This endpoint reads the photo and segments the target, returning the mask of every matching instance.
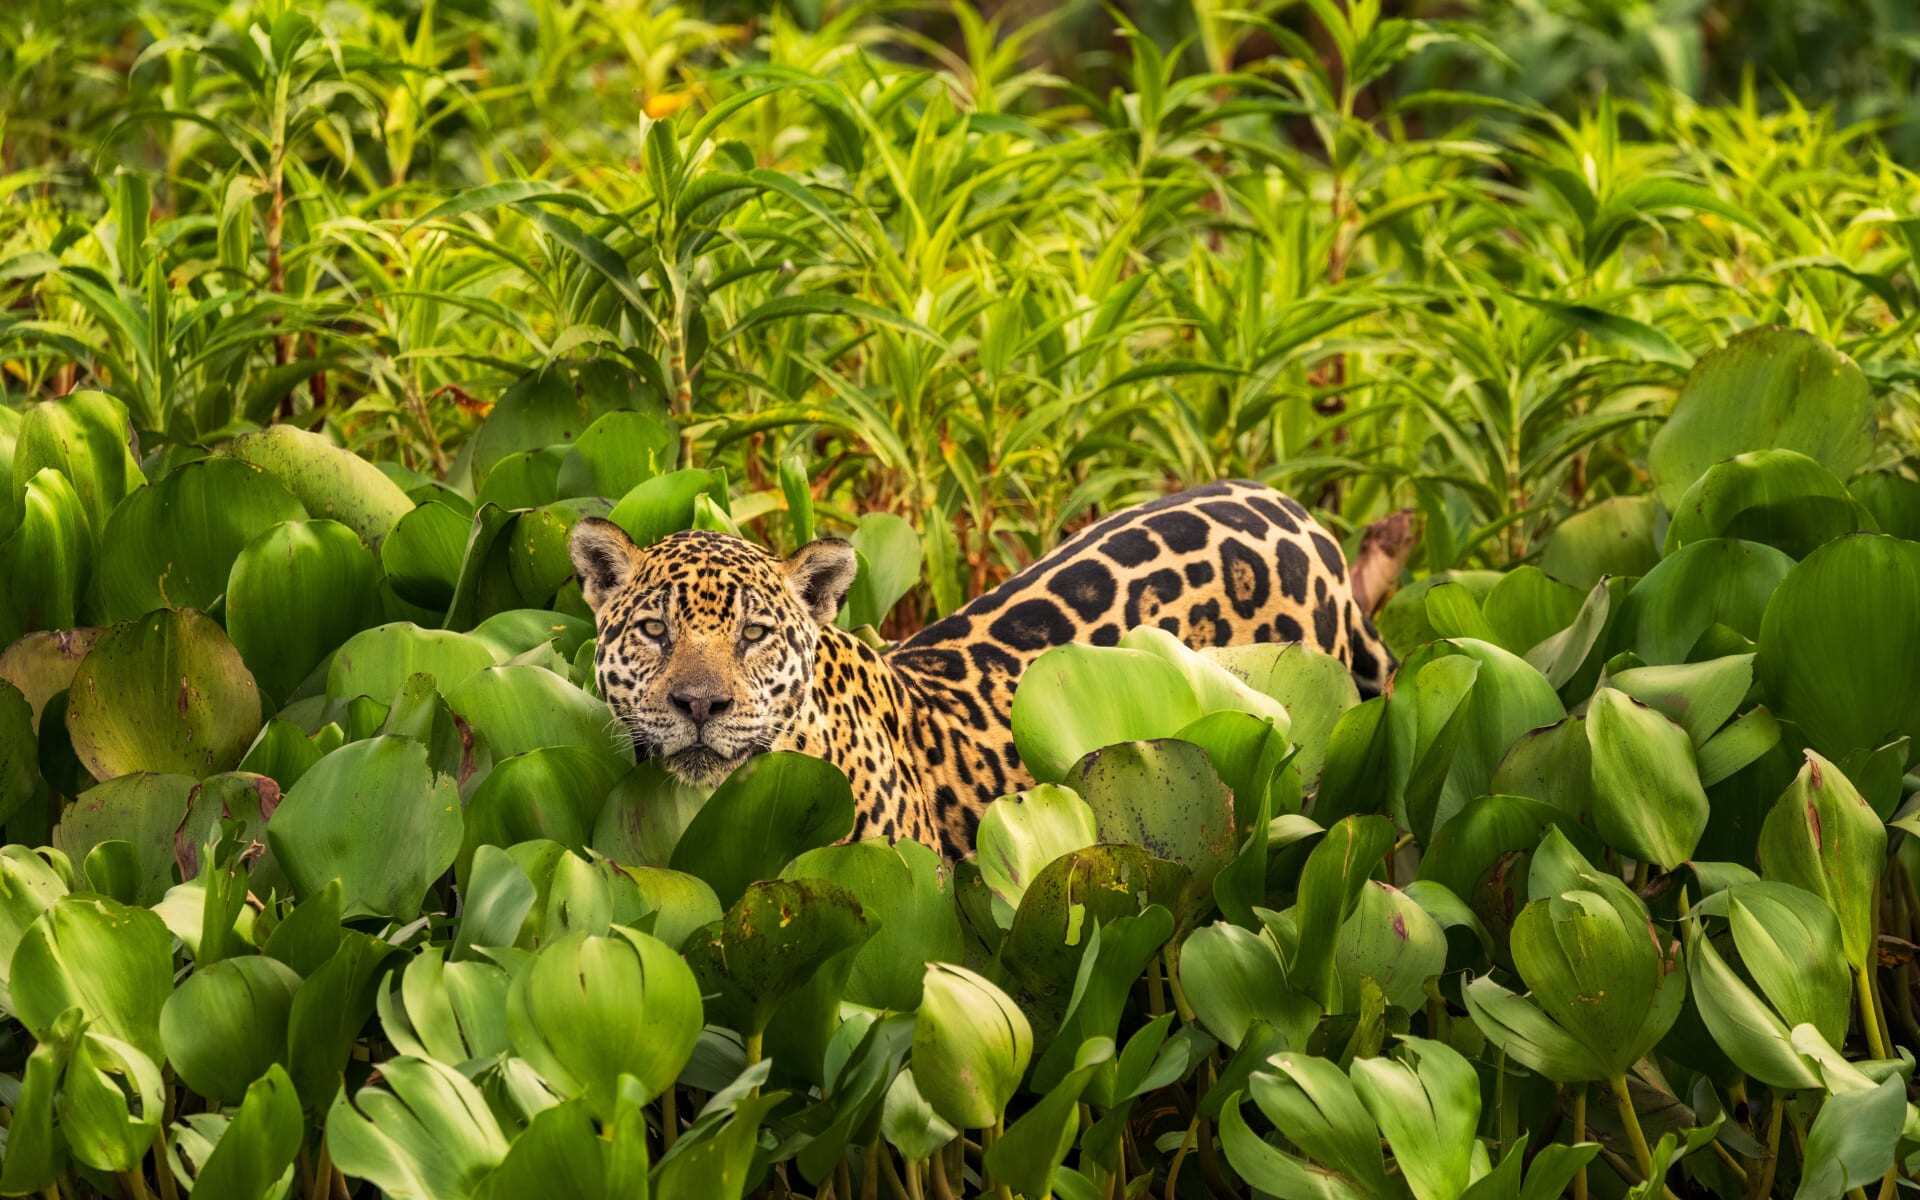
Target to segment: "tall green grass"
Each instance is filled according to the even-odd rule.
[[[527,369],[558,361],[619,361],[686,423],[689,457],[772,491],[781,459],[803,455],[827,512],[899,511],[929,535],[927,608],[947,608],[1089,514],[1196,478],[1248,474],[1293,490],[1351,530],[1402,506],[1421,510],[1426,568],[1519,561],[1559,517],[1604,496],[1635,490],[1644,434],[1696,356],[1740,329],[1773,322],[1808,329],[1853,355],[1895,398],[1888,419],[1912,431],[1919,186],[1867,126],[1759,93],[1708,106],[1660,85],[1551,110],[1510,89],[1469,92],[1431,56],[1524,71],[1476,29],[1317,0],[1263,17],[1196,5],[1191,45],[1165,47],[1121,24],[1107,91],[1035,65],[1057,22],[998,27],[965,7],[898,15],[854,5],[805,24],[781,11],[737,24],[658,4],[393,5],[33,5],[7,27],[0,258],[0,359],[10,403],[93,385],[126,401],[149,453],[196,446],[273,419],[327,430],[357,451],[461,485],[466,442],[491,400]]]

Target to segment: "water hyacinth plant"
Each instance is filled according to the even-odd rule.
[[[0,1195],[238,1200],[1272,1196],[1448,1200],[1892,1196],[1919,1183],[1920,915],[1920,488],[1913,311],[1920,191],[1892,147],[1914,144],[1899,11],[1821,73],[1759,41],[1773,5],[1646,6],[1616,18],[1536,4],[1161,6],[1031,20],[944,8],[265,0],[220,7],[24,3],[0,31],[0,925]],[[834,765],[798,752],[763,753],[708,791],[638,754],[594,682],[595,625],[566,548],[581,519],[610,520],[640,546],[690,528],[741,535],[782,553],[832,533],[858,564],[839,624],[883,645],[954,609],[1099,515],[1186,483],[1230,475],[1286,487],[1338,535],[1400,665],[1386,694],[1364,699],[1342,663],[1301,644],[1195,648],[1152,626],[1039,656],[1011,700],[1017,756],[1039,782],[988,807],[966,856],[850,836],[863,799]],[[1733,44],[1777,67],[1744,87],[1721,70]],[[1779,88],[1848,88],[1813,107]]]

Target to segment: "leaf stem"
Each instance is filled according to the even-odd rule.
[[[178,1191],[167,1162],[165,1130],[167,1126],[163,1125],[155,1129],[153,1148],[156,1181],[163,1200],[178,1200]]]
[[[1653,1174],[1653,1162],[1651,1153],[1634,1109],[1625,1074],[1613,1076],[1610,1081],[1624,1129],[1643,1177],[1651,1181]]]
[[[676,1087],[670,1083],[661,1095],[661,1118],[663,1151],[669,1151],[673,1148],[677,1135],[677,1110]]]
[[[1184,1024],[1194,1024],[1197,1020],[1195,1012],[1189,1003],[1180,981],[1177,962],[1178,947],[1170,941],[1163,951],[1166,975],[1176,1012]]]
[[[1881,1031],[1878,1006],[1875,995],[1876,985],[1871,965],[1859,968],[1856,972],[1856,988],[1861,1020],[1871,1054],[1876,1060],[1889,1058],[1886,1042]]]
[[[1772,1096],[1765,1142],[1765,1150],[1757,1175],[1753,1175],[1746,1194],[1753,1200],[1764,1200],[1771,1195],[1773,1181],[1778,1160],[1781,1134],[1785,1109],[1785,1097],[1776,1090]]]
[[[1574,1097],[1572,1119],[1573,1123],[1572,1142],[1576,1145],[1586,1140],[1586,1111],[1588,1084],[1582,1083],[1577,1085]],[[1573,1200],[1588,1200],[1588,1179],[1586,1167],[1584,1163],[1577,1171],[1573,1183]]]

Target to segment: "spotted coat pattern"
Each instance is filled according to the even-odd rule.
[[[1206,485],[1115,514],[1081,532],[1007,581],[883,654],[845,631],[804,614],[830,617],[851,576],[826,598],[794,588],[795,568],[743,542],[713,534],[679,534],[637,555],[636,580],[595,606],[601,624],[599,670],[602,689],[646,752],[658,728],[648,723],[645,680],[662,673],[628,634],[640,595],[657,593],[662,581],[712,597],[700,613],[688,609],[680,624],[737,630],[758,616],[773,622],[774,653],[744,648],[730,685],[743,709],[739,738],[719,745],[720,759],[769,747],[807,752],[837,763],[851,780],[858,808],[853,836],[920,840],[958,858],[971,850],[980,815],[991,800],[1032,785],[1013,746],[1009,714],[1015,686],[1028,664],[1051,647],[1073,642],[1112,645],[1127,629],[1154,624],[1195,647],[1300,641],[1346,661],[1365,694],[1383,689],[1393,662],[1352,593],[1340,546],[1295,501],[1260,484],[1230,481]],[[702,774],[667,758],[668,767],[692,778]],[[725,762],[699,760],[692,766],[716,769]]]

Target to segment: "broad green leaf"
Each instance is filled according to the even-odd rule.
[[[307,517],[336,521],[349,527],[375,550],[395,524],[414,507],[410,498],[374,465],[318,435],[279,423],[261,431],[235,437],[228,452],[275,477],[304,506]]]
[[[1041,782],[1061,782],[1089,753],[1118,743],[1171,736],[1205,714],[1186,677],[1170,660],[1147,651],[1073,644],[1048,650],[1026,668],[1012,702],[1011,723],[1020,762]]]
[[[1353,1079],[1360,1096],[1385,1137],[1407,1183],[1417,1200],[1451,1200],[1465,1192],[1471,1179],[1481,1101],[1478,1075],[1467,1060],[1443,1042],[1403,1035],[1401,1058],[1366,1058],[1353,1063]]]
[[[751,1039],[760,1037],[782,1002],[808,986],[830,961],[864,944],[874,931],[852,891],[822,879],[760,881],[750,885],[721,920],[691,935],[685,948],[687,960],[716,1013]],[[836,991],[847,982],[844,970],[835,974]]]
[[[416,916],[430,887],[453,862],[459,848],[462,824],[458,792],[453,780],[432,770],[425,745],[411,739],[384,735],[347,745],[323,758],[294,785],[268,822],[267,835],[276,857],[302,897],[311,897],[336,878],[342,882],[346,915],[387,915],[403,921]]]
[[[258,684],[274,697],[288,697],[337,646],[378,619],[380,571],[371,553],[349,527],[333,521],[289,521],[264,530],[240,549],[225,583],[227,632]]]
[[[545,947],[515,975],[507,1000],[507,1024],[515,1050],[565,1097],[583,1097],[602,1120],[613,1119],[622,1075],[639,1081],[645,1102],[670,1086],[688,1059],[703,1023],[700,989],[686,963],[661,941],[636,931],[618,927],[606,937],[572,934]]]
[[[712,887],[724,905],[738,900],[752,881],[774,877],[786,863],[804,851],[827,845],[845,837],[853,827],[854,801],[846,777],[830,763],[793,752],[775,752],[754,756],[725,781],[693,818],[672,852],[671,868],[698,876]]]
[[[195,1176],[193,1186],[204,1194],[231,1197],[235,1200],[270,1200],[283,1177],[287,1177],[299,1150],[305,1128],[298,1097],[284,1069],[275,1065],[248,1087],[244,1099]]]
[[[1804,332],[1765,327],[1734,337],[1724,346],[1702,357],[1689,375],[1670,416],[1654,438],[1647,458],[1662,502],[1677,513],[1685,490],[1714,464],[1747,451],[1781,449],[1804,453],[1843,479],[1863,465],[1871,449],[1876,409],[1866,378],[1851,360]]]
[[[1601,688],[1591,701],[1585,721],[1592,771],[1592,819],[1597,830],[1608,843],[1636,860],[1652,862],[1669,871],[1691,856],[1708,822],[1709,807],[1686,731],[1656,711],[1613,688]]]
[[[495,665],[496,660],[486,643],[470,635],[443,630],[424,629],[404,621],[370,628],[352,636],[334,652],[327,672],[326,695],[343,700],[365,695],[385,703],[391,700],[411,676],[422,672],[433,677],[443,696],[478,672]]]
[[[1807,751],[1801,769],[1767,814],[1757,848],[1763,877],[1791,884],[1825,899],[1838,918],[1840,939],[1847,959],[1856,973],[1866,973],[1875,961],[1876,895],[1886,853],[1887,830],[1877,815],[1837,767],[1813,751]]]
[[[965,940],[944,867],[937,852],[911,841],[890,845],[873,839],[864,842],[823,847],[803,852],[781,870],[781,878],[827,880],[850,890],[877,931],[856,952],[844,994],[848,1002],[905,1012],[918,1006],[925,962],[961,959]]]
[[[381,1085],[362,1088],[350,1103],[344,1091],[332,1103],[325,1122],[327,1145],[337,1166],[350,1175],[371,1181],[393,1200],[464,1200],[475,1195],[483,1178],[506,1158],[510,1145],[479,1089],[456,1069],[430,1060],[396,1057],[381,1064]]]
[[[982,815],[975,835],[975,855],[984,881],[996,900],[995,914],[1002,927],[1009,925],[1025,891],[1045,866],[1061,855],[1090,846],[1097,840],[1095,817],[1088,805],[1069,788],[1043,783],[1017,795],[992,801]]]
[[[922,1001],[915,1019],[911,1063],[919,1090],[943,1120],[961,1130],[985,1128],[1000,1121],[1026,1069],[1032,1053],[1032,1031],[1026,1016],[1004,992],[980,975],[953,964],[929,963],[926,968]]]
[[[157,1063],[162,1057],[159,1014],[172,988],[172,938],[160,918],[145,909],[130,907],[102,897],[74,894],[56,899],[22,934],[12,956],[9,978],[13,1013],[35,1038],[47,1039],[57,1019],[68,1009],[78,1007],[92,1032],[128,1043]]]
[[[240,1104],[254,1082],[286,1059],[288,1020],[300,977],[284,964],[266,956],[243,955],[200,966],[166,1000],[160,1014],[159,1029],[167,1060],[185,1083],[201,1096],[225,1104]]]
[[[204,777],[236,767],[260,725],[261,704],[258,690],[241,657],[216,623],[196,611],[162,610],[110,629],[94,646],[76,672],[69,695],[67,722],[76,753],[94,777],[103,781],[136,771],[157,771]]]
[[[1786,448],[1743,453],[1710,467],[1681,496],[1664,540],[1667,554],[1691,542],[1711,538],[1738,538],[1773,546],[1798,559],[1830,540],[1874,525],[1833,472],[1807,456]]]
[[[212,609],[229,588],[229,572],[244,546],[279,523],[305,519],[307,511],[276,477],[236,459],[206,459],[179,467],[155,483],[132,494],[114,510],[100,534],[99,556],[92,583],[93,606],[102,622],[127,621],[158,608]]]

